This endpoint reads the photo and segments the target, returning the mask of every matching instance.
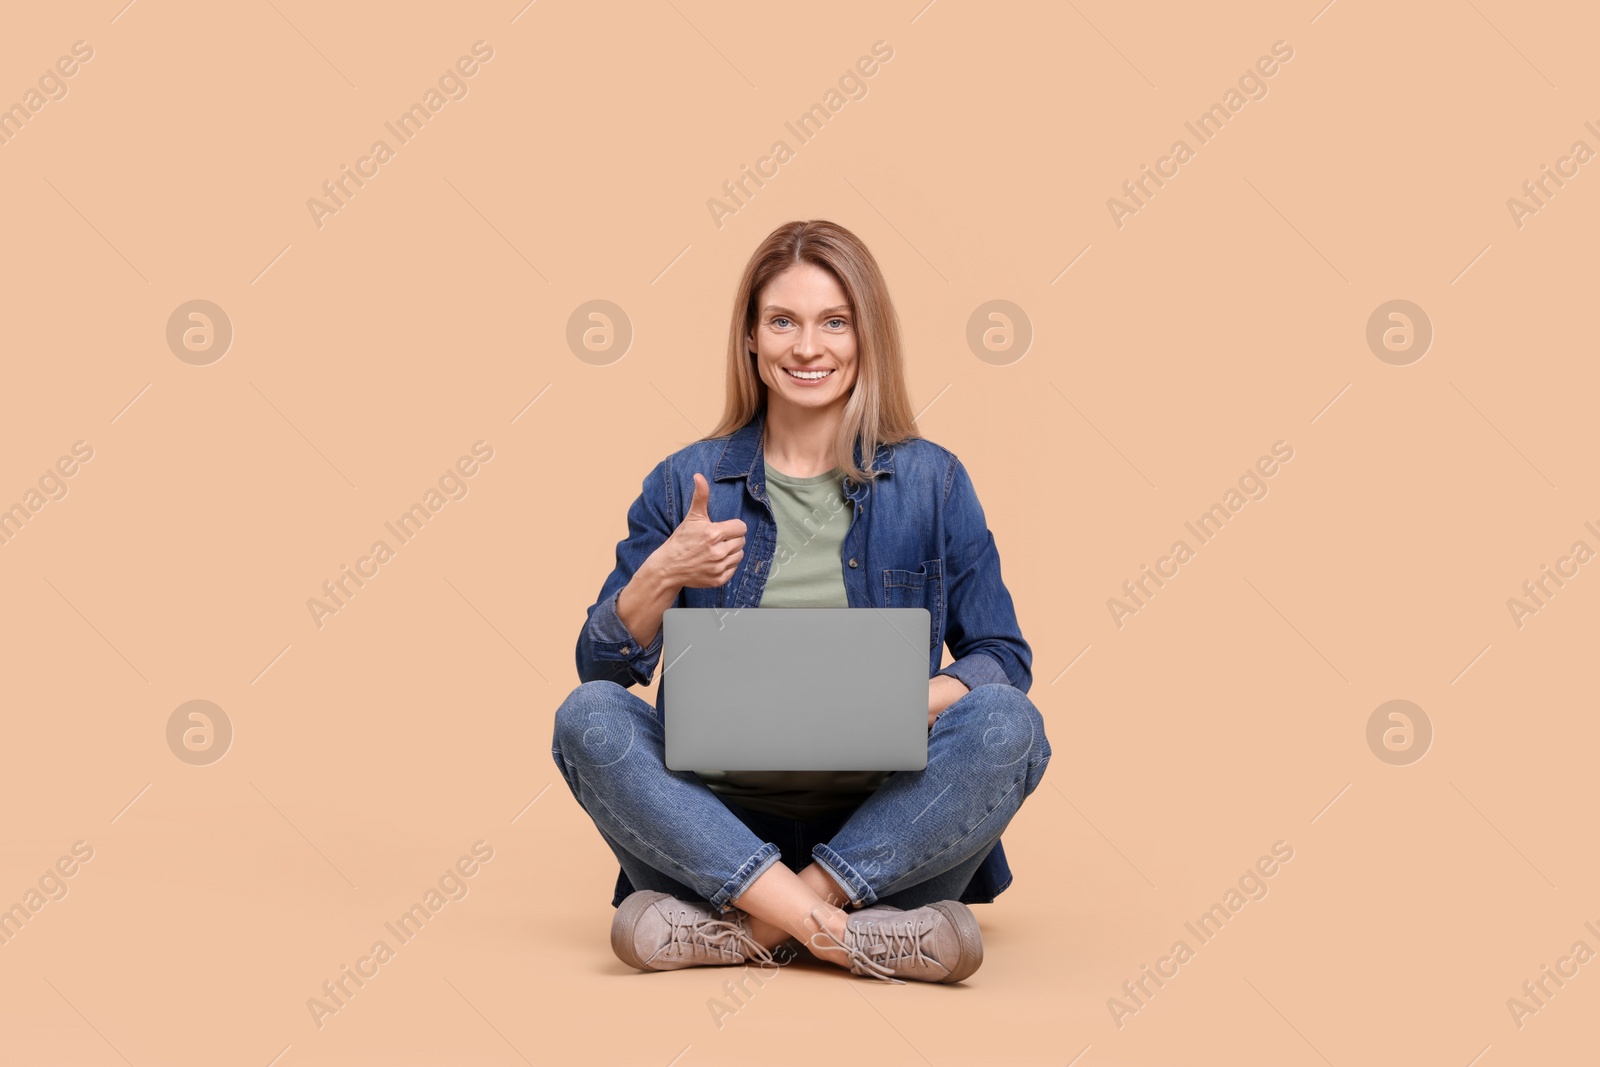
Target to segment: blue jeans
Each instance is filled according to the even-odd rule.
[[[616,856],[633,888],[663,891],[686,900],[705,900],[722,912],[779,859],[796,871],[814,861],[830,874],[854,907],[879,904],[908,909],[959,897],[1023,801],[1039,785],[1051,754],[1040,714],[1023,691],[1006,684],[983,684],[963,695],[938,717],[929,733],[926,769],[894,773],[858,807],[827,818],[799,821],[750,811],[718,796],[694,774],[665,768],[663,728],[650,704],[613,681],[591,681],[577,687],[556,711],[552,755],[561,774]]]

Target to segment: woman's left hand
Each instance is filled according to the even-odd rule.
[[[936,675],[929,680],[929,703],[928,724],[930,731],[936,719],[944,710],[969,691],[963,683],[950,675]]]

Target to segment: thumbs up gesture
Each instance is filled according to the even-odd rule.
[[[675,531],[657,551],[664,572],[676,585],[692,588],[709,588],[724,585],[729,581],[742,558],[747,525],[737,518],[716,522],[709,515],[709,485],[703,475],[695,472],[693,495],[689,509]]]

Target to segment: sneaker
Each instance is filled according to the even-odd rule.
[[[674,970],[694,966],[737,965],[753,961],[780,965],[785,962],[752,938],[747,914],[732,908],[725,919],[705,902],[686,902],[662,892],[640,890],[629,895],[616,910],[611,933],[611,945],[618,958],[630,966],[647,971]]]
[[[976,918],[967,906],[956,901],[943,901],[909,911],[883,906],[874,906],[846,914],[846,932],[842,943],[825,930],[813,936],[813,947],[835,947],[843,950],[850,959],[852,973],[898,982],[903,979],[948,983],[961,982],[979,969],[983,956],[981,934]],[[825,938],[832,945],[816,943],[817,937]]]

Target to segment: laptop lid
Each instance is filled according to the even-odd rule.
[[[670,770],[918,771],[926,766],[930,616],[925,608],[745,608],[737,610],[670,608],[663,616],[662,690],[666,765]]]

